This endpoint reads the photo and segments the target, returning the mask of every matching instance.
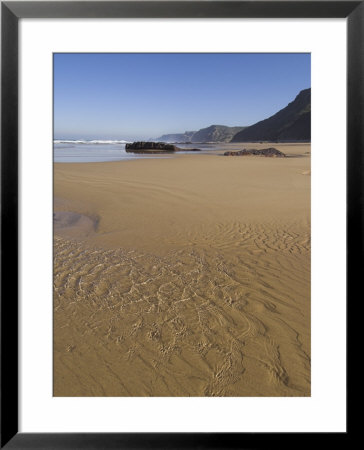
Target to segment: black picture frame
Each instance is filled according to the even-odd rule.
[[[364,88],[364,1],[189,1],[160,2],[156,1],[105,1],[39,2],[6,1],[1,3],[1,206],[1,438],[1,448],[18,449],[157,449],[212,448],[217,449],[240,448],[269,448],[279,438],[280,446],[293,448],[298,443],[305,445],[311,433],[281,435],[277,433],[58,433],[18,433],[18,282],[18,182],[18,36],[18,21],[22,18],[242,18],[347,18],[347,180],[347,304],[354,295],[363,271],[363,200]],[[346,445],[341,441],[349,436],[347,427],[347,433],[334,433],[337,444]],[[323,433],[315,433],[315,443],[328,437]]]

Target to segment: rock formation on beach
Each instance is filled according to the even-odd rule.
[[[167,144],[162,142],[148,142],[140,141],[126,144],[125,147],[126,152],[131,153],[157,154],[166,153],[172,153],[180,151],[200,151],[200,149],[194,148],[189,148],[183,149],[171,144]]]
[[[278,158],[286,157],[286,155],[280,151],[275,148],[268,148],[264,149],[259,149],[261,150],[255,149],[243,149],[239,151],[228,151],[224,153],[224,156],[247,156],[252,155],[268,157],[280,157]]]
[[[256,123],[239,132],[232,138],[231,142],[252,142],[265,141],[272,142],[305,141],[307,142],[311,140],[311,88],[301,91],[291,103],[271,117]]]

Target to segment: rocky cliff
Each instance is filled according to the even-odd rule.
[[[155,140],[170,143],[184,143],[191,142],[195,143],[216,142],[229,142],[237,133],[246,127],[232,127],[221,125],[211,125],[211,126],[201,129],[197,131],[187,131],[184,133],[166,134],[159,137]]]
[[[183,133],[167,134],[163,135],[157,138],[156,140],[168,143],[182,143],[191,142],[191,138],[195,132],[196,131],[187,131]]]
[[[241,131],[245,128],[243,127],[230,127],[222,125],[212,125],[208,127],[201,129],[193,134],[191,138],[191,142],[230,142],[234,135]]]
[[[311,88],[301,91],[294,100],[281,110],[274,115],[251,126],[239,132],[232,138],[231,142],[246,142],[269,141],[273,142],[292,141],[311,141]]]

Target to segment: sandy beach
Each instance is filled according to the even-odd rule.
[[[310,396],[310,144],[222,144],[221,150],[205,154],[179,154],[151,159],[94,163],[54,163],[54,396]],[[266,148],[270,145],[287,154],[288,158],[268,158],[256,156],[231,157],[222,155],[223,151],[245,148]]]

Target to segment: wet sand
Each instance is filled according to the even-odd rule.
[[[267,148],[267,144],[233,144],[207,155],[176,154],[170,158],[101,163],[54,164],[55,221],[54,256],[54,396],[309,396],[310,390],[310,144],[272,144],[279,150],[287,154],[289,158],[239,157],[221,157],[223,150],[247,148]]]

